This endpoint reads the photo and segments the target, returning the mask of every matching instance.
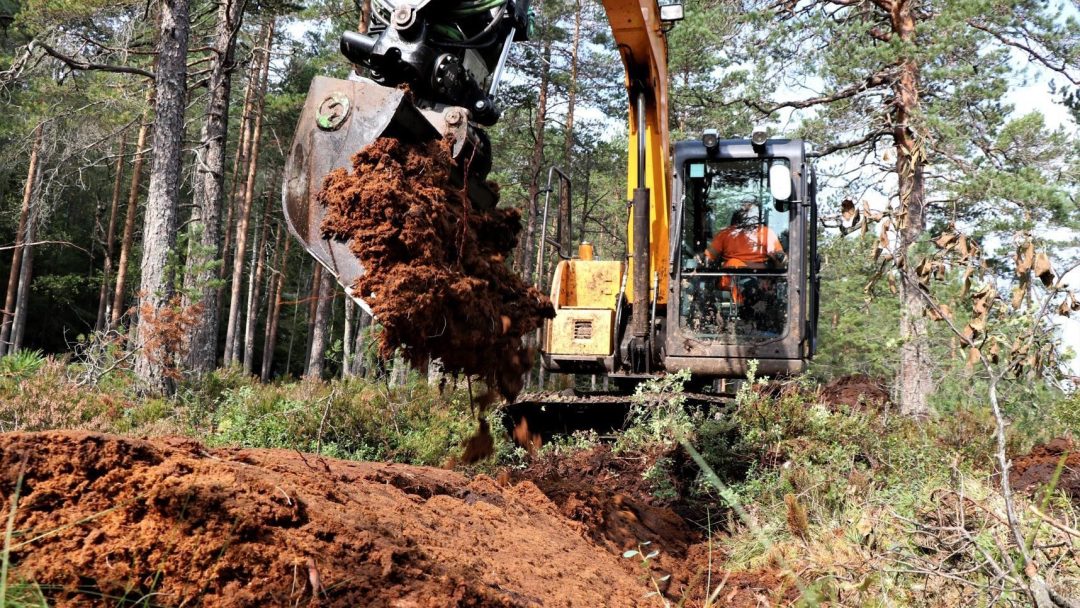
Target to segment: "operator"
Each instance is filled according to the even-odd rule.
[[[760,269],[780,267],[785,259],[785,253],[778,237],[774,231],[765,224],[753,221],[757,205],[753,199],[748,199],[732,214],[730,225],[719,231],[714,237],[704,252],[706,265],[714,265],[718,260],[724,269]],[[731,276],[724,275],[720,280],[720,290],[731,292],[732,300],[737,304],[743,304],[744,296],[742,289],[733,282]]]
[[[772,229],[765,225],[752,220],[756,205],[752,200],[747,200],[740,208],[733,212],[730,224],[715,235],[705,252],[705,256],[710,265],[719,260],[723,268],[744,268],[761,269],[781,266],[785,258],[785,253],[778,237]]]

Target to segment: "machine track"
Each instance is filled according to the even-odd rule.
[[[661,402],[671,395],[654,393],[628,394],[630,393],[581,391],[567,389],[562,391],[551,391],[522,394],[514,403],[503,406],[504,424],[519,445],[528,446],[550,442],[554,436],[589,430],[596,431],[602,439],[611,439],[616,431],[623,429],[629,421],[628,416],[635,402],[647,404]],[[713,393],[683,392],[687,408],[723,407],[733,402],[734,393]]]

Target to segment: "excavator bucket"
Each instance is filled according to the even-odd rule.
[[[346,80],[323,77],[314,77],[300,117],[284,173],[283,205],[288,227],[311,255],[330,271],[351,297],[370,313],[369,306],[353,293],[353,286],[365,270],[350,250],[350,243],[324,237],[321,226],[326,212],[316,198],[323,186],[325,177],[334,169],[351,167],[351,157],[358,151],[382,137],[390,137],[411,143],[420,143],[447,137],[453,142],[451,152],[456,159],[468,154],[471,160],[482,157],[486,162],[457,163],[470,167],[468,176],[462,171],[452,177],[459,187],[468,183],[468,192],[473,205],[481,210],[494,207],[496,197],[484,180],[490,160],[486,136],[468,123],[469,114],[464,108],[451,106],[434,109],[420,109],[410,101],[405,91],[380,85],[366,79]]]

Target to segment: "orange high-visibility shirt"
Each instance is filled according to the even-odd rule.
[[[711,261],[720,258],[723,262],[725,267],[733,267],[732,261],[742,262],[741,266],[749,266],[765,265],[771,256],[783,252],[783,248],[775,232],[765,225],[747,228],[736,226],[730,226],[718,232],[706,250],[706,255]]]

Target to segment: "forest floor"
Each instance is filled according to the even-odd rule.
[[[927,425],[896,415],[885,384],[867,376],[840,377],[822,386],[803,380],[747,384],[731,404],[704,410],[684,407],[677,377],[651,382],[621,431],[601,441],[593,432],[559,437],[535,453],[514,446],[503,432],[494,433],[494,458],[465,466],[459,456],[476,426],[466,391],[429,385],[417,378],[395,388],[372,380],[262,384],[228,370],[181,389],[173,400],[138,397],[122,374],[91,391],[81,387],[79,368],[49,360],[22,375],[0,376],[0,431],[0,468],[0,605],[22,608],[53,606],[384,606],[388,608],[460,606],[736,606],[984,606],[988,587],[1013,602],[1024,592],[997,574],[1008,559],[1011,540],[993,454],[993,425],[983,408],[957,409]],[[1066,426],[1017,422],[1008,438],[1021,532],[1038,546],[1037,566],[1062,593],[1080,597],[1079,537],[1072,536],[1080,523],[1077,447]],[[1076,412],[1071,400],[1060,411]]]
[[[669,508],[652,505],[635,466],[609,467],[615,459],[605,447],[580,453],[557,469],[540,467],[494,478],[428,467],[335,460],[286,450],[212,449],[185,438],[134,439],[111,435],[68,431],[0,435],[0,463],[5,489],[19,486],[11,555],[17,574],[48,590],[57,605],[179,604],[185,601],[217,606],[317,605],[326,606],[619,606],[664,605],[649,593],[658,589],[677,599],[705,595],[691,592],[723,577],[708,564],[721,562],[699,530]],[[729,576],[721,596],[726,606],[770,605],[799,596],[793,584],[774,569]],[[623,558],[624,551],[636,549],[659,554],[648,560]]]

